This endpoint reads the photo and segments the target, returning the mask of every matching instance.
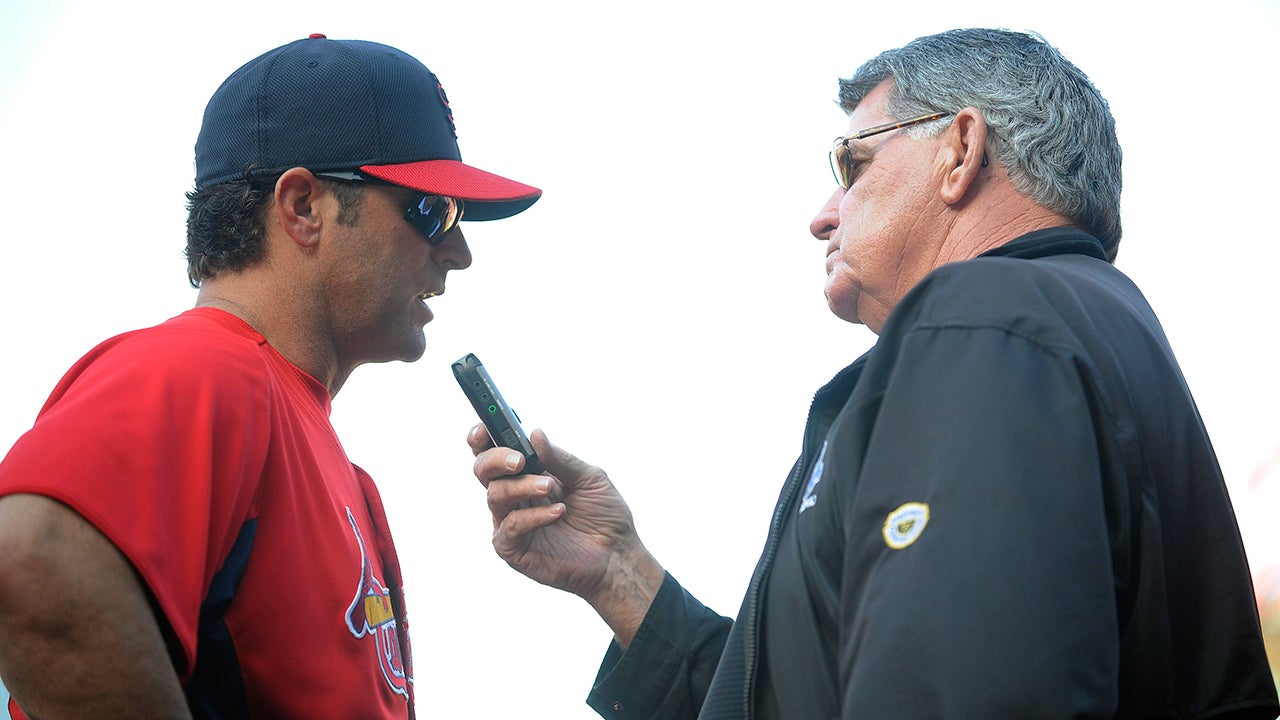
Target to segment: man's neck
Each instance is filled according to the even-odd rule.
[[[202,283],[195,306],[217,308],[235,316],[249,325],[266,339],[268,343],[288,361],[324,385],[332,398],[343,385],[351,370],[342,373],[332,348],[321,343],[322,334],[304,325],[308,316],[307,308],[296,307],[297,299],[291,295],[270,292],[259,286],[245,273],[211,278]]]

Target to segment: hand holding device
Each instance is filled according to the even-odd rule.
[[[540,478],[513,477],[508,450],[494,448],[484,432],[469,433],[468,442],[477,459],[473,470],[486,491],[494,525],[493,546],[499,556],[519,572],[540,583],[576,594],[588,602],[609,626],[624,647],[630,644],[665,578],[665,570],[647,550],[638,536],[630,510],[604,471],[552,444],[540,430],[532,435],[547,473]]]

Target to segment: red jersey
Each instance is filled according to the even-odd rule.
[[[369,475],[349,461],[329,421],[330,398],[325,387],[286,360],[246,323],[222,311],[199,307],[156,327],[119,335],[94,349],[65,374],[30,429],[0,464],[0,495],[35,492],[69,505],[110,539],[132,563],[153,594],[182,648],[176,667],[195,717],[321,718],[411,718],[413,681],[399,567],[378,493]]]

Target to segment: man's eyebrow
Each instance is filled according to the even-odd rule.
[[[845,143],[849,150],[851,156],[858,157],[865,159],[872,157],[882,144],[885,139],[878,135],[866,138],[854,139],[846,139]]]

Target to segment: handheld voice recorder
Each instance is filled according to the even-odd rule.
[[[526,457],[525,474],[541,474],[543,469],[516,414],[505,401],[483,365],[474,354],[468,354],[453,363],[452,370],[460,386],[487,429],[494,443],[520,452]]]

